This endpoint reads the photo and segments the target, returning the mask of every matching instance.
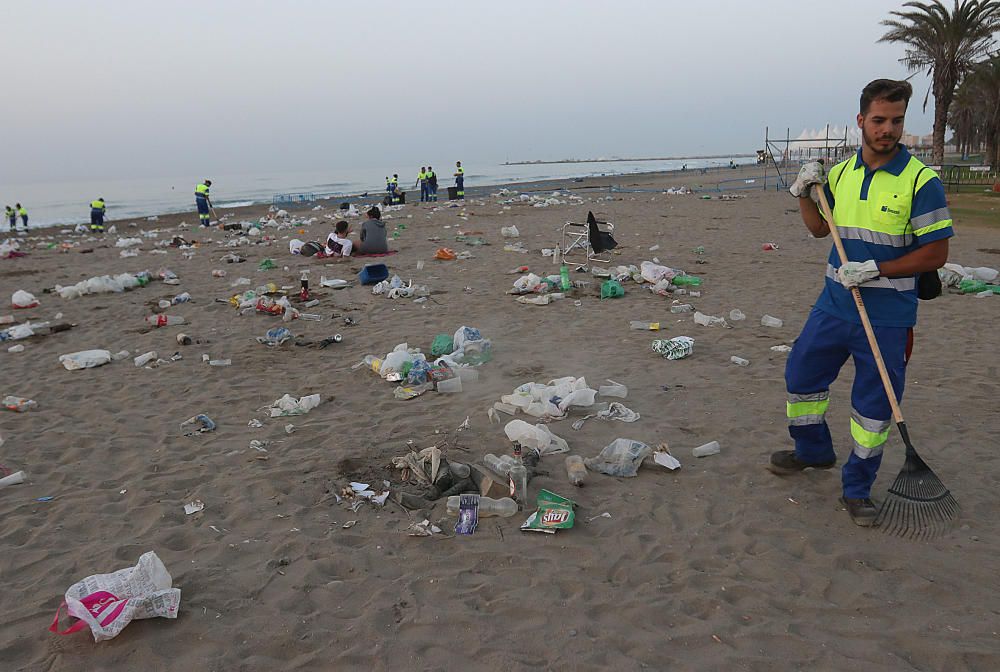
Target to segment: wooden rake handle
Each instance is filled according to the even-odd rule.
[[[858,287],[854,286],[850,290],[856,305],[876,363],[878,371],[887,395],[895,422],[900,425],[905,422],[898,403],[878,344]],[[825,194],[823,185],[814,186],[818,199],[819,205],[825,217],[842,265],[847,263],[848,259],[831,210]]]

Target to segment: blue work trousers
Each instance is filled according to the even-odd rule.
[[[794,440],[796,456],[805,463],[818,464],[834,462],[836,458],[831,434],[825,419],[830,387],[849,357],[853,357],[855,373],[851,396],[852,410],[850,425],[852,451],[842,470],[843,495],[848,498],[868,498],[882,459],[882,453],[892,420],[891,408],[863,327],[814,308],[794,345],[787,361],[785,374],[788,402],[786,406],[790,436]],[[904,327],[873,327],[897,400],[902,400],[908,351],[912,343],[912,330]]]

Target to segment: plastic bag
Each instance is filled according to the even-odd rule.
[[[320,394],[307,395],[297,399],[286,393],[282,398],[272,402],[270,410],[270,417],[280,417],[306,414],[311,410],[319,405],[320,401]]]
[[[455,350],[452,336],[445,334],[440,334],[435,336],[431,345],[431,354],[436,357],[446,354],[451,354]]]
[[[636,476],[638,469],[644,458],[652,454],[652,448],[641,442],[629,439],[619,438],[604,448],[599,455],[593,458],[585,459],[585,464],[588,469],[594,470],[611,476],[632,477]]]
[[[601,284],[601,299],[610,298],[617,298],[623,296],[625,292],[620,282],[613,280],[608,280]]]
[[[508,227],[501,227],[501,235],[505,238],[519,238],[519,232],[515,224]]]
[[[649,261],[643,261],[641,264],[641,276],[643,280],[652,283],[656,283],[662,280],[671,280],[678,272],[666,266],[659,265]]]
[[[541,455],[555,454],[569,451],[568,443],[563,439],[557,436],[544,424],[537,424],[533,426],[523,420],[512,420],[503,428],[509,440],[519,443],[524,447],[538,450]]]
[[[109,363],[112,359],[112,354],[107,350],[88,350],[62,355],[58,358],[66,370],[76,370],[97,367]]]
[[[18,290],[12,294],[11,304],[13,308],[22,309],[38,307],[39,303],[36,297],[32,294],[23,290]]]
[[[96,641],[113,639],[133,620],[160,617],[176,619],[179,609],[181,590],[172,587],[172,578],[155,552],[150,551],[142,555],[135,566],[120,570],[110,574],[101,574],[90,576],[74,584],[68,589],[49,630],[60,635],[72,634],[89,626]],[[58,625],[59,615],[65,605],[68,615],[81,620],[65,630],[59,632]]]

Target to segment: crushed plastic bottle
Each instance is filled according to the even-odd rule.
[[[483,459],[483,463],[489,468],[498,474],[505,476],[509,474],[510,470],[514,463],[514,459],[510,455],[497,456],[488,452]]]
[[[764,315],[761,319],[761,325],[763,326],[779,328],[783,326],[783,322],[781,319],[768,315]]]
[[[636,321],[634,320],[629,322],[631,330],[660,330],[660,322],[650,322]]]
[[[746,319],[746,315],[742,311],[738,309],[733,309],[729,315],[731,321],[742,321]]]
[[[145,318],[146,323],[154,327],[172,326],[185,323],[184,318],[180,316],[166,315],[161,314],[159,315],[152,315]]]
[[[5,396],[2,401],[0,401],[4,408],[16,412],[26,412],[35,408],[37,408],[37,402],[27,398],[12,396]]]
[[[730,362],[738,366],[744,367],[749,366],[750,363],[749,360],[734,355],[730,357]]]
[[[700,325],[709,327],[718,326],[728,327],[729,326],[725,319],[721,317],[706,315],[697,310],[694,315],[694,322]]]
[[[678,304],[670,307],[670,313],[677,314],[691,312],[695,310],[691,304]]]

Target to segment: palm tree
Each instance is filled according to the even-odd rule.
[[[943,161],[945,133],[949,110],[958,84],[964,74],[970,71],[978,60],[987,55],[991,47],[993,34],[1000,29],[1000,0],[955,0],[951,11],[939,0],[933,0],[929,3],[910,1],[902,6],[908,10],[890,12],[895,18],[883,20],[881,24],[889,28],[878,42],[903,43],[906,48],[904,57],[900,60],[910,72],[926,71],[932,78],[931,92],[934,97],[933,150],[932,161],[940,165]]]
[[[1000,52],[987,60],[978,64],[962,83],[959,90],[967,87],[971,99],[975,102],[974,112],[981,139],[984,143],[986,148],[985,162],[995,166],[1000,165]]]

